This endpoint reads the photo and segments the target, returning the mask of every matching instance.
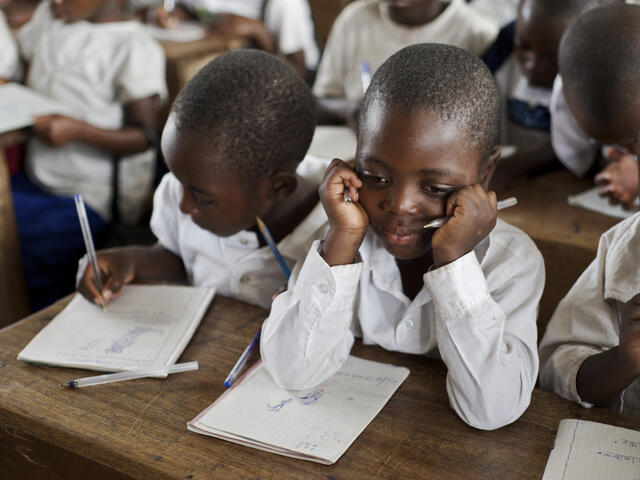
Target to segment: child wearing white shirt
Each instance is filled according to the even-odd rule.
[[[334,22],[329,35],[318,70],[313,89],[314,94],[319,98],[319,123],[354,123],[364,91],[361,73],[363,61],[367,63],[371,72],[375,72],[386,59],[400,49],[412,44],[427,42],[445,43],[466,49],[480,57],[492,43],[498,34],[498,26],[472,10],[463,0],[406,2],[391,0],[358,0],[347,5]]]
[[[263,362],[277,383],[287,389],[309,389],[334,374],[346,359],[357,335],[365,344],[377,344],[391,350],[441,357],[447,366],[447,389],[451,406],[465,422],[477,428],[494,429],[516,420],[528,406],[537,375],[536,322],[537,310],[544,283],[544,269],[540,252],[523,232],[497,219],[495,194],[486,190],[500,155],[495,145],[499,120],[499,97],[492,75],[477,57],[457,47],[438,44],[419,44],[402,49],[385,62],[375,74],[363,102],[358,131],[358,145],[355,167],[335,159],[325,175],[320,195],[329,220],[322,236],[313,244],[304,262],[297,264],[286,291],[275,298],[269,316],[262,327],[261,348]],[[446,225],[435,231],[422,228],[431,220],[447,215],[451,216]]]
[[[17,45],[14,37],[7,23],[4,13],[0,9],[0,84],[5,82],[19,79],[21,71],[20,60],[18,53]]]
[[[73,116],[47,115],[34,118],[33,135],[28,142],[25,169],[11,180],[23,260],[32,307],[39,308],[72,291],[76,261],[84,249],[71,196],[76,193],[82,194],[86,202],[92,231],[96,237],[104,230],[112,215],[114,160],[119,158],[118,211],[124,222],[135,222],[143,212],[144,202],[150,193],[155,165],[154,138],[160,111],[160,100],[166,96],[164,53],[139,22],[129,20],[123,10],[121,0],[57,0],[41,2],[30,21],[18,32],[20,52],[29,65],[24,84],[43,94],[67,105]]]
[[[285,283],[281,270],[256,228],[256,217],[260,217],[270,229],[289,266],[304,257],[308,240],[327,219],[318,201],[317,187],[327,162],[301,161],[311,141],[315,124],[315,102],[308,86],[290,67],[272,55],[256,50],[236,50],[216,58],[199,71],[182,90],[175,102],[162,135],[162,151],[170,171],[163,179],[155,194],[151,226],[159,242],[151,247],[126,247],[98,252],[98,262],[101,270],[103,290],[99,293],[94,286],[92,269],[80,266],[78,290],[87,298],[99,304],[102,297],[107,303],[117,296],[125,283],[147,281],[183,283],[215,287],[218,293],[268,308],[272,297]]]
[[[540,357],[541,361],[540,380],[541,387],[587,407],[595,405],[612,408],[620,412],[640,415],[640,270],[637,263],[640,258],[640,214],[635,214],[603,234],[600,240],[596,257],[558,306],[549,323],[540,345]]]
[[[612,204],[620,203],[627,208],[634,206],[638,187],[637,176],[635,130],[640,122],[640,105],[627,99],[640,96],[640,33],[636,27],[640,19],[640,7],[611,0],[612,5],[589,10],[578,18],[567,30],[560,45],[558,62],[559,74],[554,83],[550,107],[551,115],[551,142],[557,157],[564,166],[577,176],[584,176],[595,166],[600,170],[603,165],[596,164],[597,155],[603,144],[615,147],[603,149],[603,159],[609,162],[594,178],[601,185],[600,194],[607,197]]]

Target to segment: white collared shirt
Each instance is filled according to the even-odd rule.
[[[200,286],[211,286],[216,288],[216,293],[234,298],[266,308],[270,306],[274,294],[286,285],[286,278],[268,247],[261,247],[256,232],[242,231],[228,237],[220,237],[196,225],[188,215],[181,212],[179,206],[183,187],[173,174],[168,173],[163,178],[154,195],[154,206],[150,227],[162,246],[181,258],[184,264],[189,284]],[[307,248],[327,218],[320,202],[295,229],[278,243],[278,248],[290,268],[305,257]],[[307,157],[300,165],[297,171],[300,175],[317,183],[329,161]]]
[[[15,39],[7,22],[3,11],[0,9],[0,78],[8,81],[13,80],[18,80],[21,75],[21,67],[17,44]]]
[[[591,404],[582,401],[577,392],[576,377],[581,364],[589,357],[619,345],[620,324],[619,305],[628,301],[640,292],[640,214],[636,214],[609,229],[601,237],[596,258],[579,278],[555,311],[548,325],[540,346],[541,369],[540,374],[541,387],[590,408]],[[640,415],[640,379],[636,379],[620,396],[612,406],[621,412]]]
[[[317,385],[337,371],[347,358],[356,335],[366,344],[377,344],[388,350],[441,357],[449,369],[446,383],[451,406],[465,422],[477,428],[494,429],[516,420],[528,406],[538,369],[536,316],[544,282],[544,267],[541,255],[529,237],[516,228],[498,220],[496,227],[475,249],[452,263],[424,274],[424,287],[412,301],[403,293],[401,277],[395,261],[372,232],[368,232],[360,248],[361,262],[330,268],[318,253],[319,241],[314,242],[304,262],[297,265],[290,279],[287,292],[280,294],[273,302],[270,315],[262,327],[261,348],[263,362],[277,383],[286,388],[303,389]]]
[[[361,78],[361,66],[364,61],[368,62],[372,74],[393,54],[411,44],[430,42],[450,44],[467,50],[476,55],[481,55],[494,41],[498,33],[498,27],[473,10],[462,0],[451,0],[439,16],[425,25],[410,27],[395,23],[389,15],[387,6],[379,0],[360,0],[351,3],[344,8],[333,24],[322,56],[313,90],[315,96],[332,97],[360,100],[364,94]]]

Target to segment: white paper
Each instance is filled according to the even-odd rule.
[[[339,372],[315,388],[302,391],[289,391],[277,386],[261,362],[256,365],[230,389],[223,394],[211,405],[187,424],[189,430],[279,454],[327,464],[335,463],[357,437],[375,417],[410,373],[407,368],[369,361],[350,356]]]
[[[128,285],[123,288],[121,296],[108,304],[106,312],[79,294],[19,353],[18,359],[30,362],[103,371],[115,371],[162,367],[175,363],[191,338],[214,294],[214,289],[178,286],[151,285]]]
[[[623,209],[620,205],[610,205],[607,198],[598,196],[599,187],[595,187],[578,194],[569,196],[568,201],[569,205],[577,206],[613,217],[622,219],[627,218],[639,211],[638,209],[628,210]]]
[[[47,97],[36,91],[15,83],[8,83],[0,86],[0,133],[3,133],[27,127],[33,125],[33,117],[48,114],[60,114],[73,116],[73,112],[71,108],[53,99]]]
[[[337,158],[347,161],[355,158],[357,143],[355,134],[349,127],[343,126],[319,126],[315,129],[313,138],[307,154],[317,157],[330,159]]]
[[[181,21],[173,28],[163,28],[152,25],[145,25],[151,35],[156,39],[183,43],[191,42],[199,40],[205,37],[205,30],[202,26],[195,22]]]
[[[560,422],[554,445],[544,472],[543,480],[640,480],[640,432],[595,422],[572,419],[565,419]]]

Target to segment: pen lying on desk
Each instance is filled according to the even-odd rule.
[[[245,365],[258,344],[261,333],[261,329],[259,329],[241,355],[227,377],[224,382],[224,386],[228,388],[233,384],[239,373]],[[256,221],[260,231],[267,244],[270,248],[280,267],[287,280],[290,278],[291,273],[284,259],[280,253],[274,240],[268,228],[260,218],[256,216]]]
[[[59,385],[64,388],[78,388],[129,380],[141,378],[165,376],[169,374],[197,370],[199,366],[197,361],[176,364],[165,367],[128,371],[81,378],[72,380],[65,384]]]
[[[439,228],[446,224],[451,217],[450,216],[446,216],[434,220],[424,225],[423,229],[435,228]],[[497,210],[500,210],[516,205],[518,200],[514,197],[510,197],[508,198],[497,202]]]

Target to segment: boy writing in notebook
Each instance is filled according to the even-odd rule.
[[[161,143],[163,154],[171,172],[164,177],[155,194],[151,227],[159,242],[151,247],[128,247],[98,252],[98,261],[102,276],[103,292],[95,291],[92,268],[83,268],[78,290],[89,299],[99,304],[101,296],[107,303],[117,295],[123,284],[133,282],[173,282],[216,287],[218,293],[266,307],[284,281],[280,268],[257,232],[255,216],[260,216],[269,227],[285,259],[291,265],[304,256],[308,235],[326,220],[324,213],[317,201],[317,186],[326,165],[320,165],[315,172],[309,162],[300,163],[311,141],[315,123],[315,104],[309,88],[293,70],[274,56],[256,50],[237,50],[218,57],[203,68],[183,89],[176,100],[163,132]]]
[[[385,62],[375,74],[363,102],[359,125],[355,169],[337,159],[330,165],[321,188],[321,200],[329,219],[323,236],[313,243],[304,262],[298,263],[291,277],[288,290],[275,298],[270,315],[262,327],[261,351],[264,364],[278,384],[289,389],[308,389],[334,374],[347,359],[356,335],[366,344],[377,344],[390,350],[441,357],[448,369],[447,389],[451,406],[466,423],[481,429],[494,429],[516,420],[528,405],[537,374],[536,323],[537,307],[544,283],[543,261],[532,241],[522,232],[496,218],[496,195],[486,189],[500,156],[496,145],[499,117],[499,96],[491,73],[477,57],[457,47],[439,44],[420,44],[404,48]],[[435,231],[422,228],[427,222],[451,214],[448,224]]]
[[[609,146],[602,149],[602,155],[609,163],[595,177],[597,183],[601,184],[600,194],[608,197],[611,203],[619,203],[628,208],[634,206],[637,192],[637,175],[635,130],[640,123],[640,102],[636,101],[640,96],[640,31],[637,27],[640,22],[640,6],[623,3],[590,10],[579,17],[566,31],[559,48],[559,75],[554,84],[550,108],[552,117],[552,146],[559,160],[577,176],[585,175],[593,166],[602,145]]]
[[[609,407],[625,413],[640,415],[640,268],[640,212],[604,232],[600,240],[596,257],[561,302],[553,315],[540,345],[541,372],[540,377],[541,387],[587,407],[596,406]]]

